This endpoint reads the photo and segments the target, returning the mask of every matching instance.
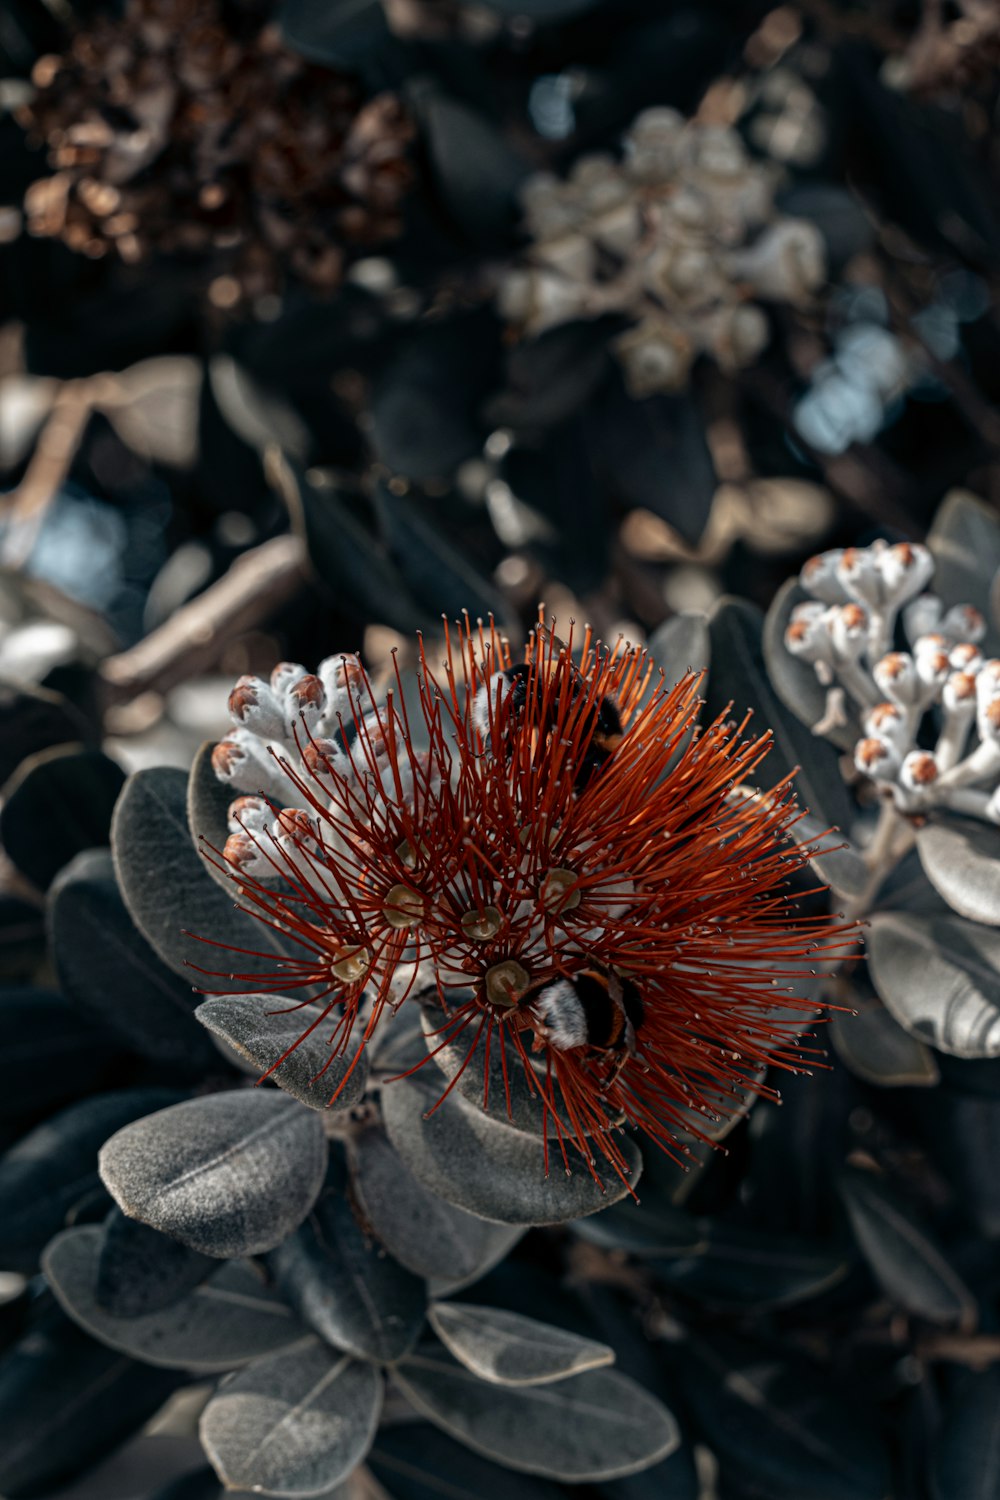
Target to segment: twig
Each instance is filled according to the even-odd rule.
[[[196,673],[206,671],[218,661],[226,645],[237,636],[261,624],[307,583],[308,573],[304,543],[294,535],[283,535],[257,546],[236,559],[227,573],[135,646],[107,659],[100,668],[108,704],[122,704],[149,690],[163,691]]]
[[[0,559],[6,567],[17,568],[24,563],[32,550],[46,513],[65,481],[91,415],[104,398],[110,377],[99,375],[88,379],[65,382],[57,393],[21,482],[0,501],[0,517],[10,528],[0,552]]]

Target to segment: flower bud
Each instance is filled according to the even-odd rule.
[[[843,554],[843,549],[832,549],[807,559],[800,572],[800,581],[805,589],[817,599],[829,604],[842,603],[849,597],[840,580],[838,571]]]
[[[970,604],[955,605],[945,613],[939,627],[951,640],[978,643],[983,639],[986,633],[986,622],[981,612]]]
[[[928,548],[916,543],[902,542],[889,547],[877,554],[877,562],[884,584],[884,597],[887,602],[897,605],[911,598],[920,591],[934,574],[934,559]]]
[[[976,708],[976,678],[973,672],[954,671],[948,678],[942,690],[941,701],[946,711],[953,715],[971,718]]]
[[[962,642],[952,647],[948,653],[950,664],[957,672],[971,674],[974,678],[975,674],[983,664],[983,656],[978,646],[970,642]]]
[[[925,593],[912,600],[903,610],[903,625],[908,640],[913,643],[923,636],[940,629],[943,606],[941,600],[933,594]]]
[[[307,674],[292,683],[287,693],[284,706],[287,738],[302,746],[322,716],[326,707],[326,695],[322,682],[317,675]]]
[[[281,805],[292,800],[293,785],[263,742],[247,729],[234,729],[214,747],[211,758],[212,766],[218,780],[247,792],[263,794]]]
[[[887,740],[873,736],[859,740],[855,748],[854,760],[856,768],[864,775],[880,782],[893,780],[900,769],[901,759],[898,749]]]
[[[883,600],[882,578],[878,560],[881,549],[877,543],[867,548],[848,547],[841,554],[837,568],[837,576],[845,592],[850,597],[873,606],[879,606]]]
[[[749,284],[757,294],[767,299],[797,303],[805,302],[811,293],[822,285],[826,274],[826,258],[824,242],[819,230],[808,220],[786,219],[773,222],[751,248],[731,254],[727,263],[731,274]]]
[[[913,658],[909,653],[893,652],[880,659],[873,668],[873,676],[878,687],[888,699],[905,707],[913,706],[919,698],[921,685]]]
[[[1000,659],[993,658],[984,662],[976,675],[976,683],[977,701],[981,705],[989,701],[1000,693]]]
[[[235,799],[229,806],[227,816],[228,828],[232,834],[247,833],[259,836],[271,825],[274,819],[274,812],[270,804],[262,797],[250,795],[244,795]]]
[[[906,791],[926,796],[938,780],[939,770],[936,758],[930,751],[916,750],[910,752],[904,759],[899,774],[899,783]]]
[[[857,661],[867,648],[869,619],[866,609],[855,603],[832,607],[827,613],[827,628],[836,654],[841,660]]]
[[[890,702],[884,702],[869,710],[862,721],[866,736],[880,740],[884,740],[899,749],[910,740],[910,730],[906,715],[898,705]]]
[[[278,663],[271,672],[270,681],[271,688],[279,701],[283,701],[288,690],[294,682],[307,675],[306,668],[298,663],[284,661]]]
[[[246,675],[239,678],[231,691],[228,702],[230,716],[237,727],[244,728],[264,740],[281,739],[284,734],[284,721],[279,702],[269,685],[259,678]]]
[[[810,662],[830,662],[833,656],[833,640],[827,625],[828,610],[818,600],[798,604],[793,610],[784,637],[785,646],[791,654]]]
[[[925,650],[915,654],[915,659],[917,675],[925,690],[921,696],[924,700],[929,701],[936,696],[952,670],[949,655],[946,651],[933,651]]]

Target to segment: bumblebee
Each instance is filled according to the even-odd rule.
[[[548,982],[522,996],[521,1004],[532,1017],[538,1046],[547,1045],[561,1051],[584,1048],[609,1055],[614,1063],[604,1087],[610,1087],[629,1060],[635,1056],[637,1033],[643,1022],[644,1009],[638,988],[632,981],[612,972],[591,968],[572,977]]]
[[[565,680],[560,692],[568,691],[573,701],[587,692],[585,679],[572,663],[566,645],[542,626],[535,629],[536,649],[534,662],[517,663],[495,674],[477,691],[472,710],[473,726],[495,752],[497,733],[501,726],[514,734],[526,728],[536,728],[546,735],[551,733],[559,713],[559,694],[542,709],[542,684],[560,672]],[[624,732],[620,712],[613,696],[605,695],[587,711],[580,738],[586,747],[575,768],[574,785],[576,791],[582,791],[622,742]],[[538,685],[534,695],[538,722],[528,724],[533,676]]]

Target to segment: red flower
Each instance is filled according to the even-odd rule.
[[[670,1151],[697,1112],[712,1117],[758,1092],[764,1066],[799,1067],[798,1034],[822,1009],[793,992],[818,963],[836,961],[854,942],[852,926],[799,912],[788,881],[809,853],[789,836],[799,815],[789,778],[763,795],[751,783],[769,748],[770,732],[748,741],[725,714],[699,729],[698,679],[690,673],[671,688],[643,651],[620,646],[605,652],[585,631],[580,662],[547,631],[537,630],[520,665],[494,629],[466,624],[446,638],[441,665],[422,644],[418,708],[403,707],[402,683],[380,703],[356,658],[327,661],[314,679],[283,665],[268,685],[246,681],[234,692],[234,714],[243,727],[217,750],[216,765],[239,786],[232,760],[254,728],[267,740],[281,721],[281,694],[312,706],[295,731],[296,753],[270,746],[300,805],[279,812],[261,797],[241,798],[224,858],[250,912],[292,935],[301,951],[244,987],[271,991],[317,985],[321,1006],[309,1030],[334,1017],[330,1056],[344,1053],[367,996],[362,1047],[386,1011],[430,988],[447,1015],[440,1043],[499,1050],[504,1068],[521,1067],[538,1095],[567,1165],[569,1142],[591,1163],[595,1147],[619,1173],[625,1168],[614,1131],[628,1120]],[[247,754],[243,775],[252,779],[259,756]]]

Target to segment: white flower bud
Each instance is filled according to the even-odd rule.
[[[805,589],[816,598],[828,604],[843,603],[849,596],[840,580],[839,567],[843,554],[843,549],[831,549],[807,559],[800,572],[800,582]]]
[[[982,740],[993,746],[1000,746],[1000,696],[990,699],[979,707],[977,715],[977,729]]]
[[[973,643],[980,643],[986,634],[986,622],[981,612],[970,604],[959,604],[948,610],[941,621],[939,628],[955,642],[966,641]]]
[[[905,707],[911,707],[919,700],[922,684],[918,677],[914,659],[909,653],[893,652],[883,657],[873,668],[873,676],[879,689],[890,700]]]
[[[919,636],[913,644],[913,652],[915,656],[929,655],[948,654],[951,644],[948,638],[941,632],[932,632],[928,634]]]
[[[885,602],[897,605],[917,594],[934,574],[934,559],[928,548],[916,543],[903,542],[888,547],[877,554],[877,564],[883,580]]]
[[[624,138],[625,155],[624,170],[633,181],[649,184],[664,183],[670,180],[676,170],[678,146],[684,126],[684,117],[677,111],[667,106],[647,110],[639,115]]]
[[[941,701],[945,710],[951,715],[971,721],[976,709],[976,679],[973,672],[953,671],[947,679],[942,690]]]
[[[569,280],[587,283],[594,279],[596,267],[596,253],[593,243],[584,233],[572,232],[559,237],[538,242],[533,246],[532,259],[547,269]]]
[[[823,284],[826,273],[825,246],[819,230],[808,220],[785,219],[772,223],[751,248],[731,253],[727,263],[732,277],[748,283],[758,295],[771,300],[802,303]]]
[[[767,318],[760,308],[750,303],[741,303],[734,307],[721,307],[710,316],[707,325],[709,347],[724,372],[734,372],[752,364],[767,345],[771,333]]]
[[[912,645],[918,638],[940,629],[943,606],[941,600],[933,594],[925,593],[912,600],[903,610],[903,622],[905,633]]]
[[[292,683],[286,694],[283,706],[286,726],[285,737],[300,748],[305,744],[319,722],[327,705],[326,694],[322,683],[317,675],[306,674]]]
[[[961,642],[951,648],[948,654],[951,666],[958,672],[974,675],[983,664],[984,659],[981,651],[978,646],[970,642]]]
[[[838,579],[848,596],[872,606],[880,606],[883,601],[883,591],[881,571],[879,563],[884,544],[876,543],[867,548],[847,548],[842,552],[837,569]]]
[[[913,750],[904,758],[898,777],[900,785],[908,792],[916,795],[922,800],[926,800],[937,782],[940,773],[936,757],[931,752],[922,750]]]
[[[816,600],[798,604],[793,610],[784,637],[785,646],[791,654],[810,662],[833,662],[833,641],[827,625],[827,608]]]
[[[826,612],[826,624],[837,658],[849,661],[857,661],[865,651],[868,639],[869,618],[866,610],[856,602],[832,607]]]
[[[977,700],[980,705],[990,701],[1000,693],[1000,659],[993,658],[984,662],[976,675],[976,686]]]
[[[910,728],[906,714],[897,704],[886,702],[877,705],[864,716],[863,725],[866,736],[875,739],[887,741],[898,750],[910,742]]]
[[[244,832],[258,836],[265,832],[273,823],[275,816],[272,806],[262,797],[250,795],[244,795],[234,800],[229,806],[227,818],[229,831],[234,834]]]
[[[243,676],[238,679],[229,696],[228,705],[231,719],[237,727],[246,729],[262,740],[282,739],[285,732],[285,722],[280,701],[269,685],[259,678],[252,676]]]
[[[854,762],[858,771],[878,782],[892,782],[900,770],[901,758],[899,750],[887,740],[874,736],[870,736],[859,741],[855,747]]]
[[[952,669],[947,651],[925,651],[915,654],[915,660],[917,675],[925,690],[921,696],[922,700],[932,701],[946,681]]]
[[[249,793],[259,793],[281,806],[288,805],[297,795],[294,786],[264,742],[248,730],[240,728],[232,731],[216,745],[212,753],[211,762],[218,780]]]

